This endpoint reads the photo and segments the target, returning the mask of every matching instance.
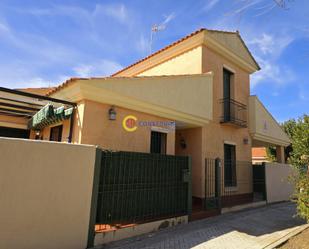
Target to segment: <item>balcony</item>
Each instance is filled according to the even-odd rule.
[[[247,106],[244,104],[234,100],[234,99],[229,98],[225,98],[221,100],[220,101],[222,109],[222,115],[220,118],[220,123],[226,123],[234,125],[240,127],[247,127]]]

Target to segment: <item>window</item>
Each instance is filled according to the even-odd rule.
[[[54,141],[61,142],[62,138],[62,134],[63,126],[61,125],[53,127],[52,127],[50,131],[50,141]]]
[[[224,119],[225,121],[229,121],[231,116],[230,110],[231,110],[230,102],[231,96],[231,81],[233,73],[225,69],[223,69],[223,92],[224,110]]]
[[[228,69],[223,69],[223,98],[229,98],[227,99],[231,98],[231,80],[233,73],[227,70]]]
[[[14,128],[4,127],[0,126],[0,137],[4,137],[21,138],[28,139],[29,137],[30,131],[28,130]]]
[[[236,172],[236,145],[224,144],[224,182],[226,187],[233,187],[237,185]]]
[[[166,154],[166,148],[167,134],[165,133],[155,131],[151,131],[151,142],[150,153],[165,154]]]

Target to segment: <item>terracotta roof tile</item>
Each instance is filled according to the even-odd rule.
[[[115,77],[119,78],[118,74],[142,62],[166,50],[169,48],[174,46],[198,34],[204,31],[214,32],[218,32],[230,34],[237,34],[240,38],[242,43],[244,44],[250,55],[253,59],[255,61],[252,55],[245,44],[240,35],[238,31],[233,32],[233,31],[213,30],[202,28],[178,40],[159,50],[140,60],[124,68],[108,77],[102,77],[94,78],[96,77],[88,78],[71,78],[55,88],[47,92],[47,95],[50,95],[63,88],[67,86],[73,82],[77,80],[101,79],[106,79],[111,77]],[[257,63],[256,63],[258,67],[259,67]],[[128,77],[123,77],[126,78]]]
[[[172,47],[185,40],[189,39],[189,38],[198,34],[206,30],[205,28],[202,28],[198,30],[176,41],[157,51],[147,56],[140,60],[139,60],[132,64],[118,71],[111,75],[111,76],[115,76],[120,73],[142,62],[164,51],[171,47]]]
[[[64,82],[56,87],[55,87],[49,91],[46,95],[50,95],[68,86],[76,81],[81,80],[108,80],[127,79],[134,78],[138,79],[145,78],[150,78],[169,77],[186,77],[201,75],[212,75],[212,72],[208,72],[208,73],[199,74],[195,74],[173,75],[163,75],[143,76],[117,76],[113,77],[109,76],[105,77],[98,77],[80,78],[76,77],[72,78],[69,79]]]
[[[46,94],[56,88],[54,87],[42,87],[40,88],[23,88],[17,89],[17,90],[30,93],[41,95],[46,95]]]
[[[217,32],[229,34],[237,34],[245,48],[248,52],[251,58],[252,58],[256,65],[259,70],[260,68],[260,67],[254,58],[250,51],[241,37],[239,31],[231,31],[219,30],[202,28],[178,40],[147,56],[140,60],[139,60],[132,64],[116,72],[111,75],[113,77],[122,72],[146,60],[170,48],[198,34],[204,31],[215,32]]]

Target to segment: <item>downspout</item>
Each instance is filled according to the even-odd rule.
[[[72,143],[73,130],[74,120],[76,106],[73,106],[73,110],[70,118],[70,128],[69,132],[68,143]]]

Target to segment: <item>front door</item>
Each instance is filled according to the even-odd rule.
[[[50,133],[50,141],[54,141],[61,142],[62,140],[62,134],[63,126],[61,125],[53,127],[52,126]]]
[[[236,176],[236,145],[224,144],[224,183],[225,187],[234,187],[237,185]]]

